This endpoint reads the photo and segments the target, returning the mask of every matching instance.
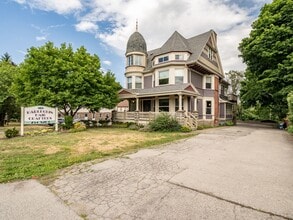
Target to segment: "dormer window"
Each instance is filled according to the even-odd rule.
[[[161,57],[158,59],[158,63],[161,63],[169,61],[169,56],[163,56],[165,57]]]

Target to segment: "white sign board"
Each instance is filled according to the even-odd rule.
[[[44,106],[35,106],[31,107],[25,107],[24,110],[24,124],[54,124],[56,121],[56,110],[57,109]]]

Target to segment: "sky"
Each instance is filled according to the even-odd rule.
[[[231,70],[245,71],[245,65],[239,57],[238,47],[241,40],[250,34],[252,21],[256,20],[264,4],[273,2],[270,0],[153,0],[0,0],[0,30],[0,55],[8,52],[15,63],[20,64],[25,59],[25,55],[30,47],[39,47],[50,41],[59,47],[64,42],[72,45],[74,49],[85,46],[89,53],[99,55],[103,71],[111,70],[115,75],[117,80],[124,86],[125,52],[128,38],[134,31],[138,20],[138,30],[145,38],[148,51],[162,46],[173,33],[177,31],[186,38],[189,38],[213,29],[217,34],[218,46],[224,72]]]

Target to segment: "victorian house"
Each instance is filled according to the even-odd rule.
[[[162,112],[167,112],[177,118],[181,124],[196,128],[198,124],[218,125],[221,121],[232,120],[232,107],[235,102],[228,97],[227,92],[228,84],[224,79],[224,75],[219,54],[217,47],[217,34],[212,30],[190,38],[186,38],[176,31],[170,37],[161,47],[147,52],[147,45],[143,36],[137,31],[132,34],[127,42],[125,75],[126,79],[126,87],[119,92],[119,96],[121,100],[128,100],[128,111],[115,113],[114,121],[131,121],[139,123],[146,123],[154,118]]]

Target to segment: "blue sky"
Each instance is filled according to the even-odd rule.
[[[124,56],[126,45],[128,38],[135,30],[135,21],[139,21],[139,31],[146,40],[148,49],[153,49],[161,46],[175,30],[179,31],[182,35],[188,38],[212,29],[218,33],[218,45],[224,71],[235,70],[244,70],[245,66],[238,57],[239,53],[237,47],[242,38],[247,37],[251,29],[251,23],[257,18],[260,9],[266,2],[270,4],[271,0],[147,0],[1,0],[0,5],[0,26],[1,30],[0,55],[8,52],[17,64],[23,61],[27,49],[33,46],[42,46],[48,41],[52,41],[57,46],[64,42],[72,44],[75,49],[83,45],[92,54],[97,54],[100,58],[103,69],[114,72],[118,81],[124,86],[124,67],[125,63]]]

